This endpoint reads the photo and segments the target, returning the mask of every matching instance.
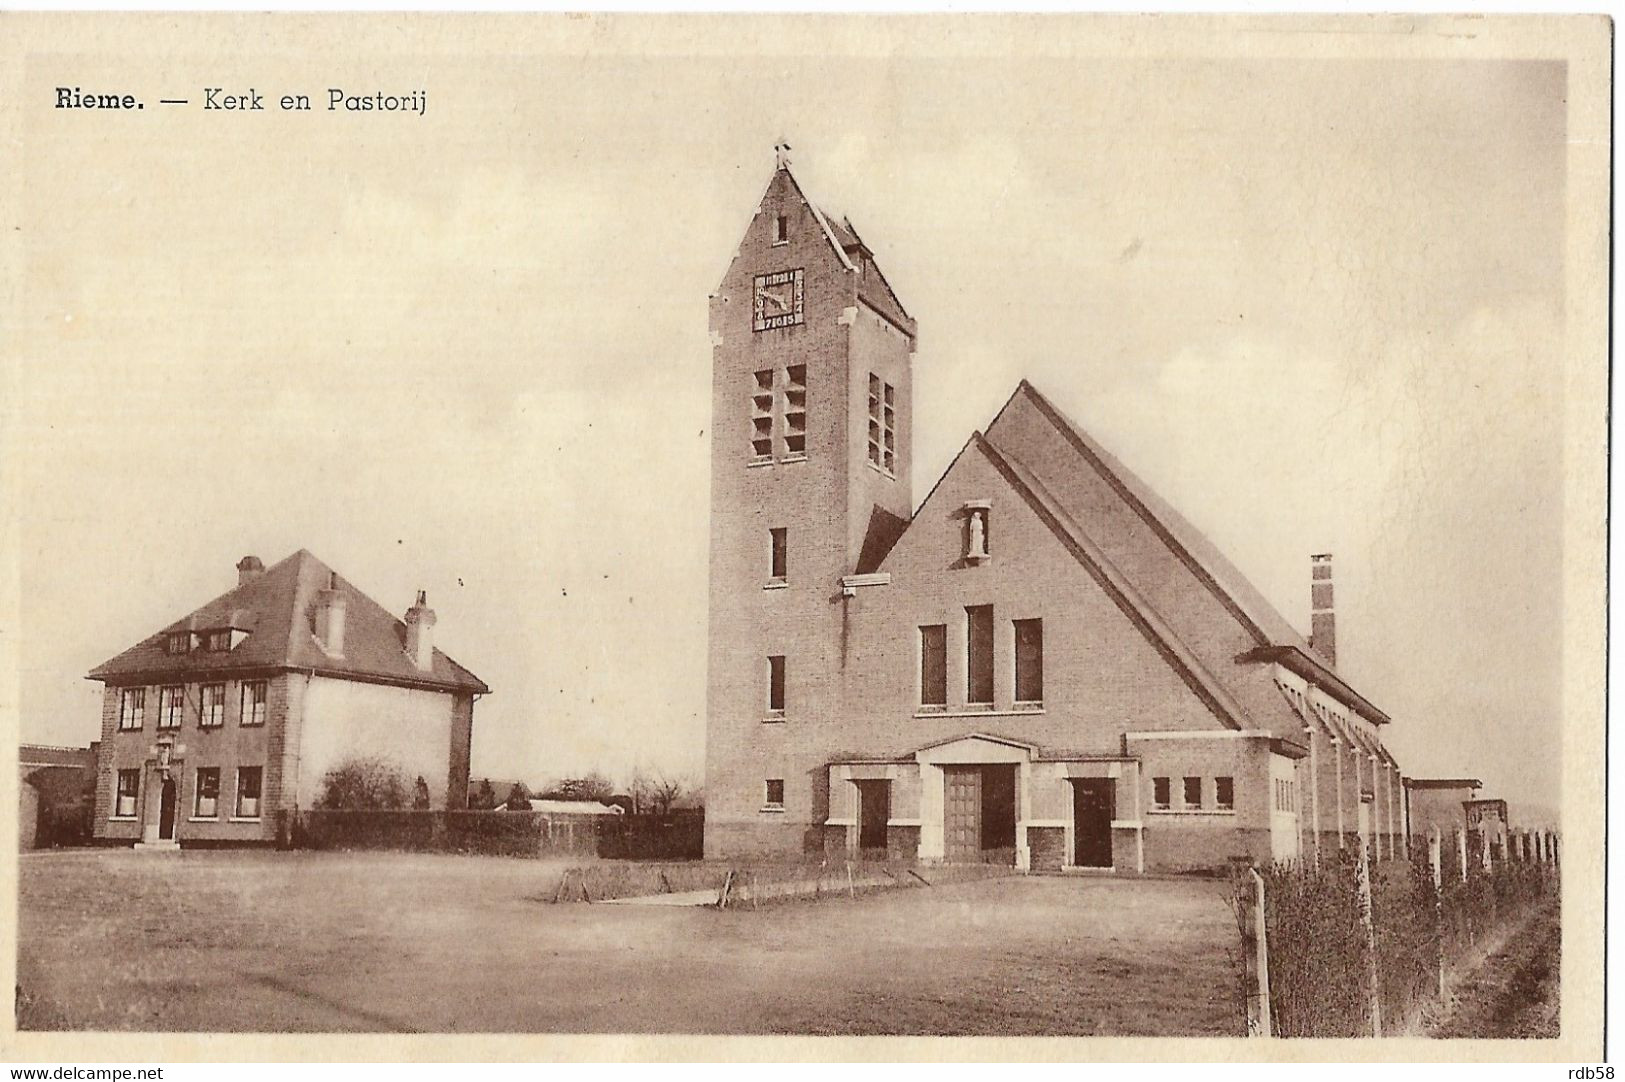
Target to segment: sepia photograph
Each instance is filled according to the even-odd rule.
[[[5,15],[7,173],[2,743],[18,752],[14,894],[0,944],[16,993],[0,1042],[7,1060],[151,1058],[389,1059],[400,1035],[435,1035],[437,1057],[575,1059],[832,1059],[863,1045],[870,1058],[1269,1059],[1345,1037],[1336,1058],[1594,1060],[1601,1056],[1610,21],[1600,17],[98,15]]]

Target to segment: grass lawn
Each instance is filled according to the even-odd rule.
[[[496,858],[384,853],[193,852],[164,856],[107,850],[32,855],[21,858],[18,979],[24,996],[18,1027],[188,1031],[555,1032],[1082,1035],[1239,1035],[1244,1027],[1233,962],[1237,935],[1222,885],[1216,882],[1015,877],[735,910],[548,904],[565,864]]]

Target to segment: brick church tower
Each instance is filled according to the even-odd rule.
[[[816,847],[828,806],[827,762],[843,716],[846,633],[843,579],[873,570],[906,526],[912,510],[910,436],[911,365],[917,330],[849,221],[826,214],[810,201],[790,171],[786,145],[778,147],[777,166],[710,306],[713,371],[706,855],[796,854]]]

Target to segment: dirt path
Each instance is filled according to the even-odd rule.
[[[1558,904],[1554,899],[1544,905],[1498,949],[1492,952],[1481,964],[1458,980],[1442,1015],[1427,1026],[1429,1036],[1444,1038],[1554,1038],[1559,1036],[1559,986],[1561,941]]]

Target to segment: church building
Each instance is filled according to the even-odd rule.
[[[1383,856],[1405,845],[1401,772],[1382,742],[1389,718],[1337,674],[1330,557],[1310,559],[1314,635],[1303,638],[1202,534],[1025,380],[916,506],[911,483],[916,324],[850,221],[819,209],[797,183],[784,152],[710,307],[713,358],[706,857],[878,856],[930,862],[1002,862],[1029,869],[1172,870],[1218,867],[1233,859],[1315,858],[1363,839]]]

